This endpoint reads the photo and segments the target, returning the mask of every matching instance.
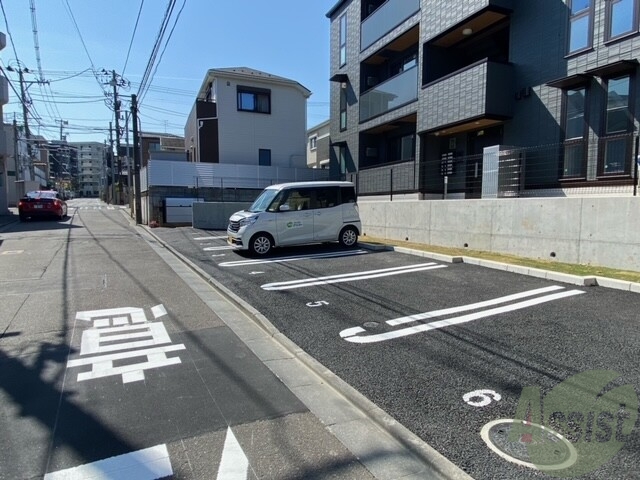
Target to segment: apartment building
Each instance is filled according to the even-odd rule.
[[[189,160],[194,162],[300,168],[306,168],[306,100],[312,93],[296,81],[246,67],[212,69],[207,72],[185,127],[185,144]]]
[[[70,150],[75,152],[77,160],[77,192],[79,196],[86,197],[98,197],[106,184],[105,147],[103,143],[97,142],[71,142],[68,144]]]
[[[307,136],[308,140],[307,145],[307,166],[310,168],[315,168],[328,169],[330,161],[329,155],[330,143],[330,120],[325,121],[312,127],[307,130]]]
[[[536,0],[341,0],[327,13],[331,23],[331,174],[359,180],[361,193],[378,194],[389,188],[389,179],[380,182],[381,176],[391,176],[392,188],[424,198],[442,198],[443,192],[461,198],[480,198],[497,192],[486,192],[491,173],[515,195],[558,195],[582,191],[596,192],[613,188],[627,189],[637,182],[636,149],[640,95],[638,77],[640,0]],[[488,155],[497,155],[498,163],[490,162]]]

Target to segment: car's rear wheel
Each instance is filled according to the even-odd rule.
[[[23,214],[19,214],[19,219],[21,222],[25,222],[27,220],[27,216]]]
[[[250,241],[249,245],[249,249],[252,254],[256,255],[263,256],[269,253],[273,246],[273,238],[269,234],[265,233],[258,233],[253,236]]]
[[[344,247],[353,247],[357,242],[358,237],[358,233],[354,226],[348,226],[344,227],[340,233],[339,242]]]

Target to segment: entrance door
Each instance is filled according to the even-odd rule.
[[[502,126],[497,126],[480,131],[470,132],[467,136],[467,144],[468,152],[466,170],[466,181],[465,198],[481,198],[482,192],[483,148],[502,144],[503,135],[502,130]]]

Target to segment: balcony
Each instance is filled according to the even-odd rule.
[[[413,67],[380,84],[363,94],[360,98],[360,123],[370,119],[417,100],[418,96],[418,67]]]
[[[361,25],[361,51],[365,50],[375,42],[411,16],[420,10],[420,0],[388,0],[363,21]]]
[[[424,123],[418,127],[420,131],[437,131],[441,134],[455,133],[451,129],[452,125],[459,131],[475,127],[489,126],[486,121],[496,122],[511,118],[514,100],[513,69],[510,64],[489,61],[485,59],[427,85],[424,90],[425,100],[424,111],[430,113],[421,119]]]

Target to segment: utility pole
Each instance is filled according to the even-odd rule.
[[[131,98],[131,112],[133,136],[134,176],[135,213],[136,220],[136,224],[141,224],[142,222],[141,202],[140,181],[140,154],[139,143],[138,120],[137,98],[135,94]]]
[[[63,127],[64,125],[68,125],[68,121],[63,121],[65,120],[60,119],[60,141],[63,142],[67,140],[63,134]]]
[[[24,173],[22,170],[22,164],[19,156],[18,147],[18,131],[17,122],[14,114],[13,126],[14,134],[14,158],[16,173],[16,180],[24,180]]]
[[[109,149],[111,161],[111,202],[107,203],[115,203],[115,158],[113,152],[113,138],[112,121],[109,124],[109,139],[110,147]]]
[[[31,151],[30,132],[28,124],[28,111],[25,92],[23,72],[22,68],[18,68],[19,79],[20,85],[23,115],[23,119],[25,132],[25,137],[27,145],[28,163],[30,176],[30,180],[35,180],[35,175],[33,163],[31,156]]]
[[[120,154],[120,129],[119,125],[120,109],[120,102],[118,98],[118,90],[117,92],[118,83],[115,70],[112,70],[112,77],[111,84],[113,88],[114,102],[115,125],[116,137],[116,153],[118,177],[118,192],[117,203],[121,205],[122,187],[122,166]]]

